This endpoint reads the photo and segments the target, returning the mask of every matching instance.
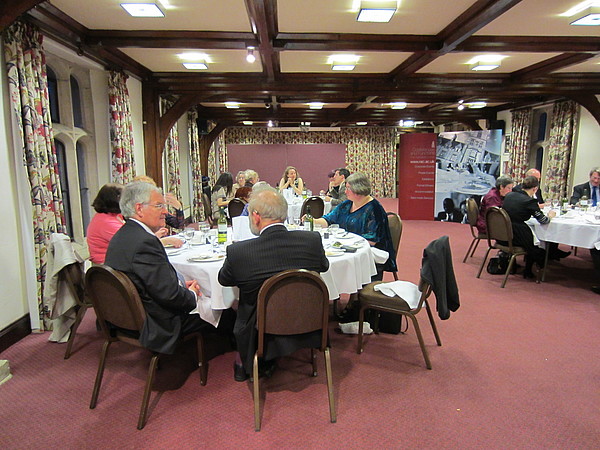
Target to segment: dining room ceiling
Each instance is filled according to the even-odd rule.
[[[398,0],[396,12],[389,23],[366,23],[356,21],[358,0],[155,0],[164,13],[163,18],[135,18],[128,15],[117,0],[53,0],[40,3],[26,14],[26,19],[38,25],[47,35],[110,68],[123,68],[160,94],[167,96],[193,95],[204,118],[233,125],[247,120],[262,125],[270,120],[281,126],[297,126],[306,121],[313,126],[345,126],[367,121],[368,125],[397,125],[400,120],[422,121],[425,125],[459,122],[475,125],[479,119],[495,120],[497,111],[569,98],[592,105],[600,90],[600,26],[572,26],[573,17],[563,15],[579,0]],[[499,68],[484,72],[471,71],[469,61],[479,56],[493,54],[503,56]],[[332,71],[331,59],[336,55],[353,55],[357,60],[353,71]],[[182,64],[189,53],[205,60],[207,70],[188,70]],[[247,62],[248,47],[254,47],[255,63]],[[322,109],[309,109],[309,102],[323,102]],[[237,108],[226,108],[225,102],[237,102]],[[403,110],[393,104],[407,103]]]

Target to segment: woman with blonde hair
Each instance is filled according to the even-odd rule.
[[[303,181],[300,177],[295,167],[291,166],[287,166],[285,170],[283,175],[279,183],[279,190],[283,193],[285,189],[291,189],[294,194],[301,196],[304,189],[304,185]]]

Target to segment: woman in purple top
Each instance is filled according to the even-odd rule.
[[[488,208],[496,206],[497,207],[502,207],[503,200],[506,194],[512,191],[514,186],[514,182],[510,176],[501,176],[496,179],[496,187],[492,188],[482,199],[480,204],[479,213],[476,226],[480,234],[486,234],[487,232],[485,215]]]

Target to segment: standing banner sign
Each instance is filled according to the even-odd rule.
[[[435,177],[436,165],[436,149],[437,135],[433,133],[417,133],[415,134],[405,134],[401,136],[399,154],[398,181],[398,211],[402,219],[421,220],[432,220],[434,205]]]

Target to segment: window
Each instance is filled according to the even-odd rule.
[[[90,220],[90,206],[89,189],[88,187],[86,170],[87,170],[85,147],[79,142],[76,145],[77,164],[78,170],[79,188],[83,227],[83,231],[85,236]]]
[[[54,142],[57,158],[57,162],[61,187],[61,191],[63,203],[67,233],[69,236],[73,237],[73,222],[72,218],[68,179],[67,160],[65,146],[61,141],[55,139]]]
[[[83,119],[82,109],[81,104],[81,96],[79,84],[76,78],[71,75],[70,77],[71,99],[72,103],[73,123],[75,127],[84,128]]]
[[[48,89],[51,119],[53,123],[60,123],[59,105],[58,96],[58,83],[56,75],[54,71],[48,66],[47,67]]]

